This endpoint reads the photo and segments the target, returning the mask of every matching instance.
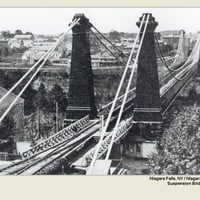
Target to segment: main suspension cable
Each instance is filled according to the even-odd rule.
[[[180,81],[173,73],[170,69],[166,62],[162,57],[160,54],[160,53],[157,47],[156,46],[156,51],[160,59],[169,72],[172,77],[178,81]]]
[[[188,66],[186,65],[191,64],[186,61],[182,66],[177,69],[171,69],[171,67],[172,65],[173,67],[173,63],[171,66],[169,66],[167,64],[165,59],[160,48],[160,47],[157,36],[155,34],[155,39],[159,50],[160,54],[161,55],[163,60],[164,60],[164,62],[162,61],[164,65],[165,63],[166,67],[167,65],[168,67],[171,72],[178,72],[182,70],[184,68],[186,67],[184,66]],[[175,58],[177,56],[176,54]]]
[[[180,78],[176,77],[177,76],[173,74],[174,70],[171,70],[167,64],[165,60],[163,55],[162,54],[158,41],[157,37],[155,35],[156,43],[157,41],[157,45],[158,49],[157,47],[156,49],[158,53],[158,57],[159,56],[164,65],[167,69],[173,78],[177,80],[178,81],[182,81],[187,75],[190,71],[187,72],[184,77]],[[181,69],[177,70],[180,71],[180,70]]]

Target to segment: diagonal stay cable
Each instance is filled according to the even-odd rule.
[[[98,33],[110,44],[117,50],[125,57],[127,58],[129,57],[125,54],[124,54],[122,50],[121,50],[115,45],[107,38],[92,24],[93,29],[94,28],[97,33]]]
[[[120,60],[118,56],[117,56],[104,44],[101,40],[94,32],[95,31],[90,30],[95,37],[105,49],[109,51],[113,57],[114,57],[119,61],[121,62],[119,63],[125,64],[126,64],[126,63]]]
[[[125,68],[118,88],[114,99],[109,113],[107,119],[105,123],[105,125],[102,130],[100,138],[98,144],[96,145],[95,152],[89,167],[87,173],[88,174],[90,174],[96,161],[101,145],[102,142],[108,127],[114,108],[120,92],[126,75],[128,68],[132,59],[133,54],[138,40],[139,39],[140,31],[141,31],[143,22],[144,22],[145,16],[143,16],[142,19],[140,27],[138,33],[134,42],[133,45],[129,58]]]
[[[116,135],[121,118],[123,112],[127,97],[132,81],[135,70],[136,69],[139,56],[141,48],[143,44],[144,37],[146,32],[147,26],[149,19],[150,15],[147,15],[147,19],[146,19],[144,28],[141,39],[139,47],[137,51],[137,53],[136,57],[135,62],[132,68],[130,77],[129,78],[128,84],[125,92],[125,96],[124,96],[123,100],[117,120],[112,134],[111,142],[110,142],[106,156],[106,158],[104,159],[108,160],[111,152],[115,137],[116,137]]]
[[[5,100],[5,98],[7,98],[10,93],[24,80],[40,63],[47,55],[48,57],[49,52],[55,47],[56,43],[55,44],[51,46],[47,52],[34,64],[15,84],[12,88],[8,90],[6,94],[2,97],[1,96],[0,103],[4,102],[2,101]],[[71,28],[74,24],[78,22],[77,20],[74,20],[71,24],[69,28],[71,29]],[[58,40],[58,42],[63,39],[66,35],[66,33],[62,35]]]
[[[53,52],[56,48],[59,43],[70,30],[78,23],[80,19],[79,18],[74,22],[73,20],[73,22],[70,26],[68,30],[57,40],[56,45],[53,46],[49,52],[49,53],[45,59],[43,61],[41,65],[40,65],[32,76],[26,84],[22,89],[18,95],[16,96],[14,100],[6,110],[0,118],[0,124],[2,121],[12,108],[18,99],[23,93],[29,85],[34,78],[38,73],[39,71],[43,66],[47,60],[48,58]]]

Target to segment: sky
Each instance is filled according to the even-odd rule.
[[[187,33],[191,32],[195,33],[200,31],[200,8],[0,8],[0,31],[7,30],[13,32],[17,29],[21,29],[23,32],[29,31],[35,34],[59,34],[63,32],[67,29],[68,24],[72,21],[74,14],[79,13],[84,13],[85,15],[95,26],[98,29],[102,32],[108,32],[112,30],[116,30],[122,32],[137,32],[138,28],[137,29],[136,23],[142,14],[148,12],[152,13],[156,20],[159,24],[156,31],[169,30],[177,30],[184,29]]]

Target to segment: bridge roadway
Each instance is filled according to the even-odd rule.
[[[24,156],[24,159],[9,166],[4,168],[0,169],[0,174],[25,174],[23,175],[37,174],[38,173],[47,166],[57,160],[64,158],[69,158],[74,154],[73,161],[76,162],[80,159],[79,151],[84,148],[84,146],[87,142],[93,138],[95,134],[99,131],[100,125],[100,120],[98,119],[93,121],[89,120],[89,123],[84,126],[77,131],[77,133],[67,138],[59,139],[61,137],[53,138],[53,142],[54,142],[53,146],[47,144],[50,144],[50,139],[46,142],[46,149],[43,144],[35,145],[38,147],[43,147],[38,149],[33,147],[30,151],[33,152],[28,157]],[[165,114],[168,109],[179,93],[192,78],[197,72],[198,66],[198,62],[191,62],[180,72],[176,76],[180,78],[186,76],[181,82],[173,78],[166,84],[160,89],[161,98],[162,102],[163,114]],[[131,118],[122,121],[120,124],[122,131],[117,134],[119,139],[125,135],[131,127],[130,124]],[[132,110],[134,106],[135,88],[133,88],[129,93],[125,108],[125,112],[126,111]],[[116,118],[120,108],[120,104],[123,98],[123,94],[117,101],[117,105],[113,113],[112,121]],[[106,117],[111,106],[111,102],[105,106],[100,110],[100,114],[104,114]],[[84,158],[93,151],[91,146],[87,152],[81,157]],[[101,156],[107,151],[106,146],[104,150],[100,155]],[[109,139],[107,139],[107,147],[109,143]]]

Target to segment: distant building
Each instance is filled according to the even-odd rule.
[[[23,46],[23,42],[19,40],[13,38],[8,41],[8,46],[12,49],[17,48],[21,48]]]
[[[29,48],[33,46],[34,39],[33,35],[29,34],[23,34],[21,35],[15,35],[14,38],[10,39],[8,43],[8,44],[11,49],[14,48],[20,48],[25,47]]]
[[[33,40],[34,39],[33,35],[29,34],[19,34],[21,35],[16,35],[15,34],[14,39],[21,40]]]
[[[147,140],[144,139],[139,136],[135,135],[129,140],[130,141],[122,145],[121,146],[121,151],[122,151],[124,155],[126,155],[130,157],[137,158],[148,158],[151,154],[156,152],[156,143],[155,141],[151,141]]]
[[[24,120],[24,100],[23,98],[19,98],[17,102],[15,104],[11,110],[8,114],[9,117],[10,115],[13,119],[15,123],[15,127],[16,135],[15,140],[18,141],[23,140],[23,136]],[[12,103],[16,96],[16,95],[12,93],[10,94],[9,94],[7,98],[0,104],[0,114],[1,116],[10,105]],[[2,87],[0,87],[0,98],[6,94],[7,90]]]
[[[135,43],[134,42],[134,38],[121,38],[121,42],[123,45],[127,45]]]
[[[22,57],[22,60],[27,61],[31,64],[32,64],[36,61],[40,59],[51,47],[55,42],[56,41],[55,39],[51,39],[37,38],[34,42],[32,47],[25,52],[24,53]],[[48,59],[48,60],[52,62],[58,60],[59,60],[63,53],[63,48],[61,47],[59,48],[57,48]]]
[[[91,55],[91,56],[92,67],[101,67],[116,66],[120,65],[121,63],[118,59],[111,55],[105,54],[105,52],[101,52],[101,53],[93,55]]]
[[[171,35],[162,36],[163,42],[165,44],[167,44],[173,47],[173,49],[177,49],[180,35],[179,35],[169,34]]]

